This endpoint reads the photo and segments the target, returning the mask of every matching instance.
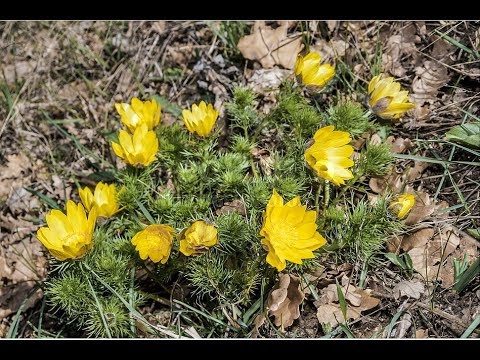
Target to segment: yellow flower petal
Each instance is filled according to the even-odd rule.
[[[355,164],[349,157],[353,154],[354,150],[351,145],[346,145],[352,140],[348,132],[334,130],[334,126],[327,126],[318,130],[314,136],[314,144],[306,150],[304,156],[306,161],[311,168],[316,171],[317,175],[329,181],[338,186],[345,184],[345,180],[353,178],[353,174],[347,169],[351,167]]]
[[[304,57],[299,54],[295,64],[295,74],[300,82],[313,90],[319,90],[325,86],[335,75],[335,67],[329,64],[321,64],[321,56],[315,52],[310,52]]]
[[[117,198],[116,188],[114,184],[109,185],[99,182],[96,186],[93,195],[91,191],[87,186],[83,189],[79,188],[79,193],[83,204],[84,204],[86,209],[89,211],[95,207],[97,211],[98,216],[108,218],[112,216],[119,211],[119,207],[116,196]]]
[[[132,98],[131,104],[125,103],[116,103],[115,107],[121,118],[121,122],[126,126],[131,133],[134,133],[137,128],[143,125],[147,125],[147,130],[152,130],[160,122],[161,106],[154,100],[143,102],[137,98]]]
[[[169,258],[172,246],[174,230],[171,226],[160,224],[153,224],[148,226],[143,230],[137,233],[131,240],[132,244],[135,245],[141,259],[144,260],[150,258],[154,263],[160,262],[164,265]]]
[[[188,131],[202,137],[207,137],[211,132],[215,124],[218,117],[219,113],[218,111],[214,109],[212,104],[207,104],[202,100],[199,105],[195,104],[192,105],[191,110],[185,109],[182,112],[182,118],[185,125]]]
[[[410,211],[414,205],[415,203],[415,199],[414,195],[410,194],[404,194],[397,196],[390,204],[390,209],[396,214],[399,219],[402,219],[406,217],[406,216]]]
[[[40,228],[37,232],[37,236],[39,240],[49,251],[54,257],[61,261],[68,259],[76,259],[84,256],[89,249],[93,246],[93,234],[96,218],[96,210],[93,209],[87,219],[84,207],[80,204],[76,205],[72,200],[68,200],[66,207],[67,209],[65,214],[58,210],[53,210],[46,215],[47,227]]]
[[[316,217],[316,211],[306,211],[306,207],[301,204],[299,196],[284,204],[283,198],[275,190],[274,189],[272,195],[267,205],[260,234],[263,237],[262,244],[267,247],[268,255],[267,253],[266,262],[281,272],[286,266],[286,261],[301,264],[303,259],[312,258],[315,256],[312,251],[316,250],[325,244],[324,238],[317,232]]]
[[[179,238],[180,244],[180,250],[185,256],[198,255],[206,251],[210,247],[216,245],[218,242],[218,231],[214,225],[208,224],[202,220],[197,220],[188,228],[181,233]]]
[[[408,95],[408,91],[401,91],[401,87],[399,83],[394,81],[393,77],[383,78],[381,74],[373,77],[368,86],[368,102],[371,109],[374,112],[380,117],[386,119],[398,119],[402,116],[409,110],[414,107],[414,104],[409,102]]]
[[[154,131],[148,130],[147,124],[142,124],[136,128],[134,133],[132,135],[121,129],[119,136],[120,145],[112,141],[112,147],[115,153],[127,163],[134,166],[149,166],[156,158],[156,154],[158,151],[158,140]]]

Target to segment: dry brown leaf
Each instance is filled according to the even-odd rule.
[[[417,329],[415,332],[415,338],[428,338],[428,329]]]
[[[421,243],[407,252],[412,260],[413,268],[426,280],[431,281],[437,279],[441,281],[441,285],[446,288],[452,285],[454,281],[453,262],[453,258],[462,259],[464,255],[467,255],[467,260],[470,264],[478,255],[478,250],[475,243],[468,238],[468,233],[467,235],[450,225],[442,227],[435,236],[425,243]]]
[[[425,246],[434,235],[434,228],[425,228],[417,231],[409,235],[404,237],[401,243],[401,249],[406,252],[407,252],[414,248],[419,247]]]
[[[402,137],[395,138],[394,136],[390,136],[386,139],[386,143],[390,145],[392,148],[392,152],[396,154],[401,154],[410,149],[414,146],[413,145],[412,141],[408,138],[400,138]]]
[[[87,85],[84,81],[76,80],[72,82],[64,85],[58,92],[58,97],[65,100],[71,100],[77,97],[89,98],[89,93]]]
[[[38,197],[32,195],[32,193],[28,192],[22,185],[18,186],[12,187],[11,191],[5,203],[13,214],[20,214],[24,212],[29,212],[35,209],[40,208],[41,204]]]
[[[426,101],[432,103],[437,99],[437,95],[440,88],[447,84],[450,79],[447,68],[443,65],[436,61],[426,60],[422,67],[417,67],[415,70],[416,76],[412,83],[412,92],[411,97],[414,103],[419,106],[423,106]]]
[[[253,323],[254,323],[254,328],[252,332],[250,337],[253,338],[257,338],[260,334],[260,329],[263,325],[265,323],[266,317],[264,314],[265,313],[260,313],[260,314],[256,316]]]
[[[402,191],[404,180],[404,174],[397,172],[393,167],[389,174],[381,177],[372,177],[369,181],[369,186],[374,192],[379,194],[383,192],[388,189],[394,193],[398,193]]]
[[[269,315],[273,315],[275,318],[274,322],[276,326],[279,326],[284,329],[292,325],[295,319],[297,319],[300,315],[299,305],[303,302],[305,295],[300,289],[300,278],[290,274],[280,274],[278,283],[276,284],[267,301],[267,305],[269,310]]]
[[[8,84],[13,83],[17,80],[18,81],[24,79],[33,74],[34,71],[37,64],[35,60],[30,60],[26,61],[17,61],[13,64],[8,65],[3,68],[3,72],[5,80]]]
[[[271,69],[259,69],[254,71],[251,76],[248,80],[248,86],[252,88],[255,92],[261,94],[265,94],[273,91],[278,89],[282,81],[293,73],[289,70],[282,69],[275,67]]]
[[[339,304],[325,304],[319,306],[317,310],[317,318],[320,324],[329,324],[333,328],[345,321],[343,315],[341,308]],[[360,317],[360,312],[355,309],[348,307],[346,314],[346,320],[354,320]]]
[[[405,220],[405,225],[411,225],[416,224],[429,218],[432,213],[436,210],[436,205],[433,204],[428,193],[421,192],[416,194],[415,199],[415,203],[410,212]]]
[[[316,45],[311,46],[311,49],[321,54],[322,56],[322,60],[327,62],[334,61],[336,58],[345,56],[346,51],[349,47],[349,44],[343,40],[339,39],[333,39],[327,42],[326,40],[322,39],[318,39],[315,44]]]
[[[407,174],[407,180],[410,182],[419,178],[420,178],[423,173],[430,165],[429,163],[420,161],[414,161],[414,166],[410,168]]]
[[[11,191],[13,186],[19,186],[23,185],[25,178],[25,174],[29,168],[30,164],[29,159],[22,153],[17,154],[6,155],[7,161],[6,166],[0,166],[0,200],[5,200]]]
[[[393,338],[404,338],[406,334],[406,333],[412,325],[411,316],[409,313],[404,313],[396,325],[390,336]]]
[[[360,316],[362,311],[370,310],[378,305],[380,300],[371,296],[371,290],[356,288],[353,284],[349,284],[349,278],[343,275],[341,288],[347,303],[347,310],[346,314],[347,320],[356,319]],[[315,304],[317,307],[317,318],[320,324],[330,324],[332,328],[345,321],[344,320],[340,305],[338,303],[337,284],[330,284],[321,291],[319,301]]]
[[[271,68],[275,65],[279,65],[287,69],[293,69],[297,55],[303,47],[301,33],[296,33],[291,36],[287,35],[288,25],[288,21],[284,21],[280,22],[280,26],[274,29],[266,25],[264,21],[256,21],[253,27],[252,33],[241,38],[237,46],[241,53],[246,59],[259,61],[263,68]]]
[[[3,278],[15,283],[23,282],[33,280],[39,280],[43,279],[46,273],[46,267],[47,261],[43,251],[43,247],[37,239],[28,237],[14,243],[12,241],[8,242],[8,237],[12,237],[16,235],[7,235],[7,239],[2,240],[2,244],[12,244],[5,249],[0,247],[0,278]]]
[[[398,34],[389,37],[386,46],[385,51],[382,56],[382,66],[385,72],[389,72],[393,75],[397,77],[401,77],[405,76],[406,72],[400,61],[404,55],[410,55],[414,53],[416,49],[415,45],[412,38],[406,38],[405,36]]]
[[[32,294],[28,298],[28,296],[33,289],[35,285],[35,281],[29,281],[20,283],[12,287],[5,286],[0,288],[0,321],[13,313],[17,312],[20,307],[25,299],[27,299],[24,305],[24,311],[34,306],[36,302],[42,298],[43,294],[42,290],[38,289]]]
[[[221,215],[230,213],[234,212],[244,216],[246,215],[246,209],[245,205],[242,200],[236,199],[230,202],[226,202],[221,208],[216,210],[216,215]]]
[[[423,282],[410,280],[403,280],[398,283],[393,289],[393,293],[396,299],[406,296],[415,299],[419,299],[424,292],[425,292],[425,288]]]
[[[71,198],[71,194],[73,190],[72,186],[68,185],[68,183],[66,183],[64,179],[53,173],[52,178],[53,183],[52,185],[54,190],[53,194],[57,196],[61,199],[65,201],[66,201]]]

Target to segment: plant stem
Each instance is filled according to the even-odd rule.
[[[324,212],[327,208],[330,200],[330,185],[329,181],[324,181],[324,206],[323,208]]]
[[[346,191],[349,188],[359,179],[361,175],[357,174],[346,184],[342,187],[340,191],[336,196],[331,205],[333,206],[337,204],[339,200]]]
[[[319,198],[322,187],[322,183],[321,179],[318,183],[318,185],[317,190],[315,195],[314,206],[317,213],[318,215],[319,211]]]

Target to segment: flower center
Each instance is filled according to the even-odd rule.
[[[71,247],[79,244],[80,243],[84,243],[86,238],[85,233],[81,232],[83,233],[72,233],[68,235],[63,239],[64,245]]]
[[[275,231],[274,229],[275,233],[274,239],[278,239],[278,242],[284,244],[289,247],[293,247],[295,242],[296,241],[298,236],[297,229],[293,226],[287,223],[288,222],[283,222],[285,223],[277,224]]]

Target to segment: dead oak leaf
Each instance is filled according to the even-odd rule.
[[[425,291],[425,287],[423,283],[419,281],[408,280],[403,280],[398,283],[394,288],[393,293],[396,299],[406,296],[415,299],[419,299]]]
[[[382,56],[382,66],[385,72],[389,72],[397,77],[402,77],[406,74],[406,70],[402,65],[400,61],[404,55],[410,55],[414,53],[416,48],[414,43],[411,39],[399,34],[397,34],[389,37],[387,41],[385,52]]]
[[[408,252],[412,260],[413,267],[422,277],[428,281],[437,280],[441,281],[441,286],[445,288],[449,287],[454,283],[453,258],[462,259],[466,254],[467,262],[470,263],[478,256],[478,251],[476,245],[470,241],[467,235],[450,225],[442,227],[436,235],[425,243],[411,249]]]
[[[25,178],[25,172],[29,169],[30,165],[29,159],[22,153],[17,154],[6,155],[7,162],[5,166],[0,166],[0,199],[5,199],[9,194],[13,186],[22,186],[24,182]]]
[[[422,67],[417,67],[415,70],[416,76],[412,83],[412,92],[411,97],[414,103],[418,106],[422,107],[426,101],[432,103],[437,100],[437,95],[440,88],[447,84],[450,79],[447,68],[443,65],[436,61],[426,60]]]
[[[254,24],[252,34],[242,37],[238,43],[237,47],[246,59],[259,61],[263,68],[271,68],[275,65],[279,65],[287,69],[293,69],[297,55],[303,47],[302,42],[302,38],[300,33],[296,33],[291,36],[287,36],[288,22],[280,22],[280,26],[274,29],[268,26],[262,21],[258,21]]]
[[[300,278],[290,274],[279,274],[279,280],[275,286],[268,299],[267,304],[269,311],[269,315],[273,315],[275,318],[274,322],[276,326],[280,326],[284,329],[292,325],[295,319],[297,319],[300,315],[299,305],[303,302],[305,295],[300,289]]]
[[[317,304],[317,318],[320,324],[329,324],[332,328],[345,321],[359,318],[362,312],[369,310],[375,307],[379,304],[380,300],[371,296],[371,290],[358,288],[349,283],[348,277],[344,276],[342,280],[341,290],[344,295],[347,305],[346,318],[345,320],[339,303],[337,288],[337,284],[331,284],[322,290],[320,299]]]
[[[42,290],[38,289],[32,293],[35,285],[35,281],[30,281],[17,284],[15,286],[11,287],[4,286],[0,288],[0,321],[13,313],[17,312],[20,307],[23,303],[24,311],[34,306],[36,302],[42,298],[43,294]]]
[[[414,146],[413,145],[412,141],[408,138],[404,138],[400,137],[395,138],[394,136],[390,136],[386,139],[386,143],[391,146],[392,150],[393,153],[397,154],[401,154],[410,149]]]
[[[415,203],[405,220],[405,225],[413,225],[425,220],[430,217],[430,215],[434,213],[437,207],[433,202],[430,197],[428,193],[421,192],[416,194],[415,199]]]
[[[243,201],[238,199],[236,199],[230,202],[226,202],[221,208],[216,210],[216,215],[222,215],[235,212],[243,216],[247,215],[246,214],[246,209],[245,205]]]

